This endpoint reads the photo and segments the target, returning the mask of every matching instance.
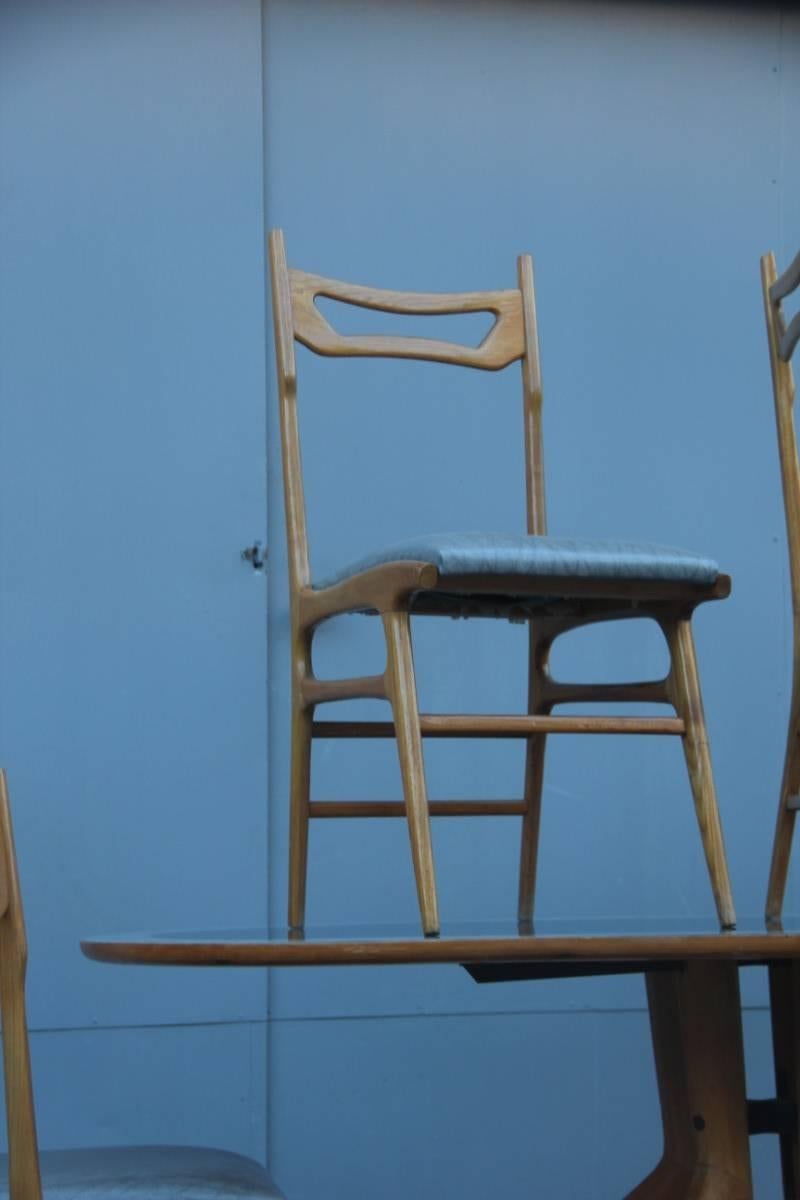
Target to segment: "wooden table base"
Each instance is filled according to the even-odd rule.
[[[627,1200],[753,1200],[738,970],[733,962],[689,961],[679,970],[647,972],[647,990],[664,1136],[663,1158],[653,1172],[627,1196]]]
[[[770,964],[769,975],[777,1102],[785,1107],[789,1117],[785,1125],[780,1131],[780,1143],[784,1196],[785,1200],[800,1200],[800,1141],[798,1125],[798,1092],[800,1061],[800,965],[796,960]]]

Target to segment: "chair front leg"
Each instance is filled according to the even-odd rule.
[[[678,620],[662,625],[671,656],[671,666],[667,687],[668,696],[678,715],[684,722],[683,747],[703,846],[719,919],[723,928],[735,928],[736,919],[713,777],[706,725],[700,689],[693,635],[689,620]]]
[[[518,906],[518,921],[522,924],[530,924],[533,918],[537,873],[544,765],[547,734],[535,734],[527,739],[524,790],[525,813],[522,820]],[[530,715],[549,715],[553,705],[544,700],[542,695],[547,659],[552,637],[543,638],[532,621],[529,625],[529,668],[528,711]]]
[[[382,615],[387,648],[386,689],[392,708],[420,913],[425,936],[439,935],[440,927],[428,804],[410,629],[410,618],[408,612],[389,612]]]
[[[796,695],[792,705],[787,745],[770,869],[766,909],[767,921],[779,922],[781,918],[790,859],[796,814],[796,809],[790,805],[800,791],[800,696]],[[795,681],[795,693],[798,686]]]
[[[311,673],[310,634],[307,641],[297,639],[293,667],[291,746],[290,791],[289,875],[288,917],[290,929],[302,929],[305,921],[307,878],[312,737],[314,707],[304,701],[301,681]]]

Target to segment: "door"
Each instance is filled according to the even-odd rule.
[[[87,930],[261,924],[266,920],[266,578],[240,557],[242,549],[265,536],[264,316],[260,14],[257,0],[106,4],[102,1],[20,3],[0,7],[0,507],[0,760],[8,770],[29,928],[29,1000],[42,1145],[186,1138],[261,1154],[265,1136],[265,985],[261,976],[115,971],[82,960],[77,941]]]

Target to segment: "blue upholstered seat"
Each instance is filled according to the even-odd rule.
[[[40,1156],[44,1200],[282,1200],[283,1195],[274,1184],[263,1167],[252,1160],[230,1152],[189,1147],[140,1146],[99,1149],[43,1152]],[[0,1196],[8,1197],[7,1160],[4,1155],[0,1165]]]
[[[717,564],[710,558],[672,547],[620,540],[593,540],[473,532],[424,535],[369,554],[316,582],[318,588],[328,587],[374,566],[399,561],[420,561],[436,565],[442,577],[464,575],[519,575],[533,577],[558,576],[562,577],[676,582],[698,585],[713,585],[719,573]]]

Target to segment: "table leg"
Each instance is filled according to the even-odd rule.
[[[647,973],[647,991],[664,1137],[663,1157],[655,1169],[625,1200],[753,1200],[749,1146],[738,968],[734,962],[689,961],[679,970]]]
[[[798,1089],[800,1062],[800,964],[796,961],[773,962],[769,968],[770,997],[777,1101],[787,1104],[792,1115],[789,1126],[780,1130],[780,1143],[784,1200],[800,1200],[800,1143],[798,1123]]]

